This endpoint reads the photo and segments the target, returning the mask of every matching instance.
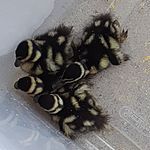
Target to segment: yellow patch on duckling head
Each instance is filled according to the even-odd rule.
[[[29,60],[33,52],[33,44],[31,40],[27,40],[28,46],[28,50],[27,48],[28,53],[27,57],[21,60],[21,62],[25,62],[25,61]]]

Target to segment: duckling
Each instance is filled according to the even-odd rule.
[[[46,73],[56,74],[60,70],[64,67],[64,66],[73,56],[73,51],[70,46],[71,42],[71,35],[72,27],[67,27],[63,25],[61,25],[56,28],[51,30],[47,33],[43,35],[39,36],[34,39],[22,41],[17,47],[16,52],[15,50],[16,55],[15,66],[18,67],[22,67],[20,68],[31,75],[40,75]]]
[[[33,97],[36,95],[41,94],[43,91],[44,93],[44,84],[42,80],[40,78],[32,76],[26,76],[21,78],[17,81],[16,81],[14,85],[15,89],[17,89],[27,93],[28,94]]]
[[[128,34],[128,30],[126,31],[123,29],[121,32],[121,27],[118,21],[117,20],[113,20],[110,14],[104,14],[94,17],[93,21],[90,26],[85,27],[82,38],[81,44],[80,44],[74,48],[79,50],[78,51],[78,61],[80,61],[84,59],[85,63],[85,64],[90,72],[90,74],[95,74],[99,71],[107,68],[110,64],[110,63],[114,65],[119,65],[124,61],[128,60],[129,56],[121,51],[121,45],[126,39]]]
[[[57,122],[59,125],[60,131],[61,131],[68,137],[74,137],[75,133],[80,132],[88,132],[88,131],[97,129],[101,130],[104,128],[108,121],[108,115],[104,115],[102,112],[101,108],[97,106],[93,97],[89,92],[89,87],[87,84],[80,82],[81,83],[76,83],[69,85],[67,85],[51,93],[44,93],[36,97],[37,100],[36,100],[40,107],[50,114],[51,116],[56,117],[57,117]]]
[[[14,84],[14,88],[18,90],[20,90],[28,94],[32,97],[34,97],[45,92],[50,92],[54,90],[53,87],[55,83],[58,79],[56,75],[50,74],[51,75],[47,75],[37,76],[39,77],[35,76],[29,75],[21,78],[17,80]]]

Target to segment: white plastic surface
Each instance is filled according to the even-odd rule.
[[[1,45],[0,46],[0,55],[6,54],[12,50],[20,40],[31,37],[32,33],[39,27],[46,17],[50,14],[53,9],[54,5],[54,0],[46,0],[42,1],[38,0],[1,0],[0,3],[1,3],[0,8],[0,34],[1,32],[0,41]]]
[[[32,150],[36,149],[41,150],[41,149],[48,150],[66,150],[73,149],[73,146],[70,141],[66,139],[55,129],[49,124],[48,126],[45,121],[44,123],[37,115],[33,114],[33,110],[29,109],[24,105],[19,102],[19,99],[15,99],[9,92],[0,91],[0,143],[0,148],[3,150],[25,150],[27,149]]]
[[[64,22],[68,25],[73,25],[75,35],[77,36],[82,33],[81,31],[85,24],[89,22],[93,15],[111,10],[119,19],[124,27],[129,29],[129,35],[126,42],[123,45],[122,49],[131,56],[130,60],[119,66],[112,66],[106,70],[98,74],[90,81],[94,83],[92,91],[98,102],[102,107],[111,117],[109,125],[109,129],[103,132],[93,132],[82,135],[79,135],[75,141],[71,141],[66,139],[52,126],[48,115],[41,110],[25,95],[20,92],[16,93],[13,89],[13,82],[19,77],[23,76],[23,73],[17,69],[14,69],[13,64],[13,53],[6,54],[0,57],[0,69],[1,67],[0,76],[0,125],[0,149],[5,150],[18,150],[30,149],[28,150],[42,149],[46,150],[67,149],[71,150],[78,149],[78,145],[81,149],[90,150],[150,150],[150,85],[149,87],[150,80],[149,76],[150,72],[150,1],[148,0],[101,0],[78,0],[74,1],[64,0],[56,0],[55,3],[54,9],[51,14],[38,29],[34,33],[34,35],[39,34],[47,30],[56,24]],[[11,51],[13,52],[13,46]]]

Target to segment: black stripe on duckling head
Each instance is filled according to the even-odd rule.
[[[56,114],[60,112],[62,110],[63,106],[63,101],[61,97],[57,94],[50,94],[46,93],[48,94],[43,94],[39,96],[38,95],[38,99],[37,101],[41,108],[43,108],[43,109],[51,114]]]
[[[44,88],[44,86],[43,82],[40,78],[32,76],[28,76],[21,78],[17,81],[15,82],[14,86],[15,88],[25,92],[30,95],[33,96],[37,95],[43,92]]]
[[[62,80],[66,83],[72,83],[77,81],[85,77],[89,72],[87,69],[82,63],[78,62],[73,62],[75,63],[72,63],[66,67],[62,77]]]
[[[15,52],[16,53],[16,57],[15,66],[18,67],[22,64],[21,63],[26,61],[29,60],[33,52],[33,42],[30,40],[25,40],[27,41],[22,41],[18,46]]]
[[[41,56],[41,54],[39,48],[34,42],[35,41],[29,40],[24,40],[26,41],[22,41],[18,46],[15,52],[16,56],[16,59],[14,65],[17,67],[19,67],[22,63],[30,61],[32,62],[36,62]]]
[[[30,88],[32,84],[31,78],[28,76],[21,78],[16,82],[15,81],[14,87],[17,89],[19,89],[25,92],[27,92]]]

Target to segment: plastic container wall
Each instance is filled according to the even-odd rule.
[[[95,1],[87,0],[78,0],[74,2],[65,0],[62,2],[56,0],[56,5],[53,12],[51,14],[45,21],[39,29],[35,31],[33,35],[43,33],[53,26],[63,22],[67,25],[74,25],[74,35],[77,37],[82,34],[82,30],[86,23],[90,22],[92,15],[111,11],[121,22],[123,27],[129,30],[129,35],[126,42],[123,45],[122,49],[130,55],[130,60],[119,66],[111,66],[106,70],[98,74],[90,81],[94,83],[92,91],[99,104],[111,117],[108,130],[101,132],[93,132],[82,135],[79,135],[75,141],[71,141],[64,138],[49,122],[49,116],[44,113],[27,97],[20,93],[15,93],[12,86],[14,81],[19,77],[23,75],[21,71],[14,70],[13,65],[12,53],[4,56],[0,58],[0,62],[1,74],[0,78],[1,82],[0,103],[1,103],[0,110],[1,113],[0,118],[0,138],[3,144],[0,148],[3,149],[36,149],[46,149],[51,150],[60,149],[78,149],[78,145],[81,149],[92,150],[150,150],[150,105],[149,100],[150,96],[149,92],[150,88],[149,86],[150,60],[149,52],[150,46],[150,0],[132,0],[134,1],[126,0],[127,1],[119,0],[93,0]],[[10,92],[4,92],[8,90]]]

